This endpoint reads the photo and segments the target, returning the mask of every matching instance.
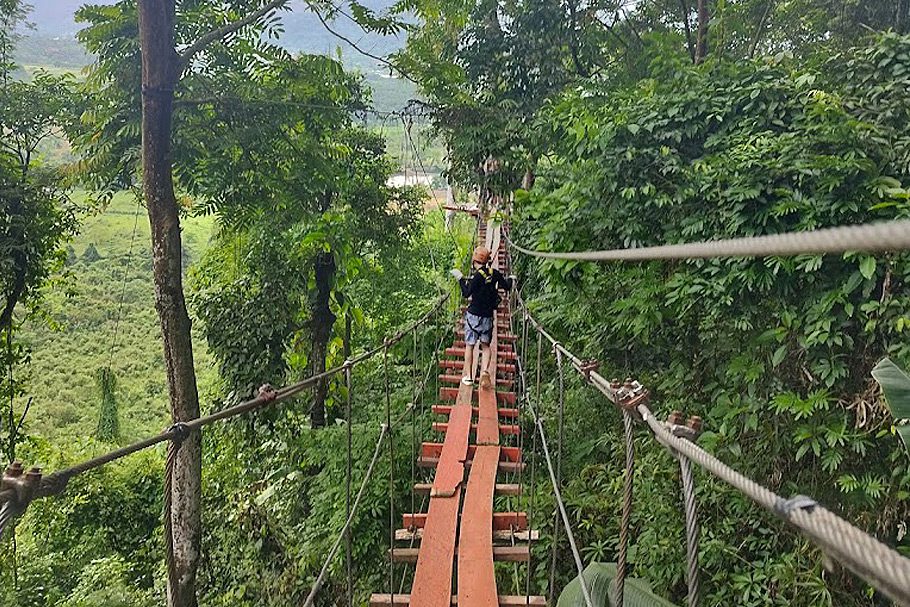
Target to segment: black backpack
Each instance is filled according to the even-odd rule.
[[[501,303],[501,297],[495,283],[494,272],[492,269],[485,267],[480,267],[477,271],[484,279],[485,288],[489,289],[491,292],[491,298],[494,303],[494,310],[498,309]]]

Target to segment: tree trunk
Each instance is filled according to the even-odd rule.
[[[749,49],[749,59],[754,58],[763,34],[775,0],[768,0],[768,1],[758,24]]]
[[[527,168],[522,180],[522,189],[526,191],[530,191],[533,187],[536,179],[534,168]]]
[[[199,417],[199,407],[191,340],[191,323],[187,312],[182,285],[182,261],[179,216],[172,175],[171,138],[174,87],[178,80],[178,57],[174,47],[175,0],[138,0],[142,63],[142,169],[144,194],[150,219],[156,306],[161,326],[172,419],[175,423]],[[177,453],[172,486],[172,508],[171,519],[174,553],[175,580],[168,579],[167,595],[169,607],[196,607],[195,585],[200,549],[201,523],[201,442],[199,433],[194,433],[183,442]]]
[[[690,10],[688,2],[685,0],[679,0],[682,16],[682,21],[686,38],[687,50],[694,64],[696,58],[696,52],[694,43],[692,36],[690,22]]]
[[[330,299],[336,271],[336,264],[333,252],[320,252],[316,257],[314,264],[316,288],[316,294],[312,307],[312,314],[313,340],[312,351],[313,373],[318,374],[325,372],[326,368],[327,346],[331,336],[336,317],[330,309]],[[311,428],[325,427],[326,422],[325,402],[328,390],[328,381],[324,379],[316,383],[314,391],[314,398],[310,412]]]
[[[710,17],[707,5],[708,0],[697,0],[698,25],[696,46],[695,63],[699,64],[703,62],[707,55],[708,49],[708,26]]]

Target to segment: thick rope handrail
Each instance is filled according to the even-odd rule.
[[[69,481],[74,477],[130,455],[168,441],[178,441],[185,437],[187,433],[200,429],[219,421],[239,416],[260,408],[277,404],[290,398],[311,387],[320,381],[342,372],[347,368],[361,363],[386,350],[399,342],[415,328],[424,324],[452,295],[447,293],[437,299],[427,312],[382,344],[355,357],[347,360],[342,364],[326,371],[276,390],[268,386],[261,388],[259,394],[254,398],[205,416],[175,424],[163,432],[50,474],[44,477],[34,496],[35,499],[58,495],[64,491]],[[4,503],[7,499],[0,493],[0,503]],[[5,526],[0,526],[1,535]]]
[[[337,537],[327,556],[312,588],[304,603],[304,607],[312,607],[315,597],[323,585],[328,570],[344,538],[349,530],[360,503],[361,499],[370,480],[381,452],[381,447],[389,429],[388,424],[382,424],[379,436],[375,446],[373,455],[357,494],[351,506],[350,512],[343,527]]]
[[[528,249],[515,243],[506,235],[509,242],[516,250],[536,258],[582,261],[643,261],[700,259],[713,258],[785,256],[809,254],[836,254],[850,252],[874,252],[910,249],[910,220],[897,220],[887,222],[819,229],[810,231],[775,234],[670,245],[665,245],[637,248],[571,252],[551,252]]]
[[[638,404],[637,410],[658,441],[674,452],[687,458],[796,528],[823,550],[898,604],[910,606],[910,560],[888,546],[819,505],[813,500],[802,496],[786,499],[738,472],[692,442],[673,435],[662,422],[657,420],[645,404]],[[562,349],[587,381],[615,403],[618,395],[606,379],[595,371],[584,372],[579,358],[566,351],[531,315],[525,303],[519,299],[521,308],[535,329],[556,348]]]

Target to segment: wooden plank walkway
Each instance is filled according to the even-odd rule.
[[[497,483],[498,472],[515,472],[525,466],[520,448],[501,445],[504,436],[515,440],[520,431],[514,388],[516,371],[515,335],[509,331],[510,313],[506,302],[495,315],[491,347],[492,389],[477,389],[460,383],[461,375],[474,373],[465,369],[464,329],[459,325],[454,343],[445,350],[439,366],[447,371],[440,375],[440,399],[449,403],[433,407],[433,412],[448,419],[433,424],[433,430],[444,434],[443,443],[422,443],[418,460],[419,466],[436,468],[433,483],[417,483],[414,492],[430,493],[429,506],[427,513],[407,513],[402,516],[403,528],[396,531],[395,539],[412,542],[412,547],[394,547],[388,556],[395,562],[417,563],[410,594],[373,594],[370,600],[371,607],[485,607],[529,605],[539,607],[546,604],[545,597],[500,595],[497,588],[494,561],[529,562],[530,542],[538,538],[538,533],[528,528],[527,514],[520,512],[494,512],[494,495],[516,496],[521,494],[520,484]],[[507,275],[499,225],[482,228],[486,245],[493,253],[493,266]],[[479,366],[481,350],[477,348],[474,367]]]

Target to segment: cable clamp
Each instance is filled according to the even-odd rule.
[[[637,409],[638,405],[648,402],[650,395],[649,391],[639,382],[628,377],[622,384],[618,379],[613,379],[610,383],[610,387],[613,391],[613,397],[614,403],[626,412],[637,415]]]
[[[778,499],[774,505],[774,512],[780,517],[787,520],[793,512],[797,510],[804,510],[811,513],[818,504],[814,499],[804,495],[797,495],[789,499]]]
[[[702,433],[703,425],[702,417],[693,415],[686,420],[682,412],[674,409],[668,417],[666,424],[668,430],[673,436],[687,440],[694,443]]]
[[[592,372],[597,372],[600,367],[600,362],[595,359],[588,359],[583,361],[579,367],[579,371],[583,374],[586,380],[590,382],[590,376]]]
[[[257,397],[266,403],[275,401],[278,395],[277,391],[273,387],[270,383],[265,383],[258,388]]]

